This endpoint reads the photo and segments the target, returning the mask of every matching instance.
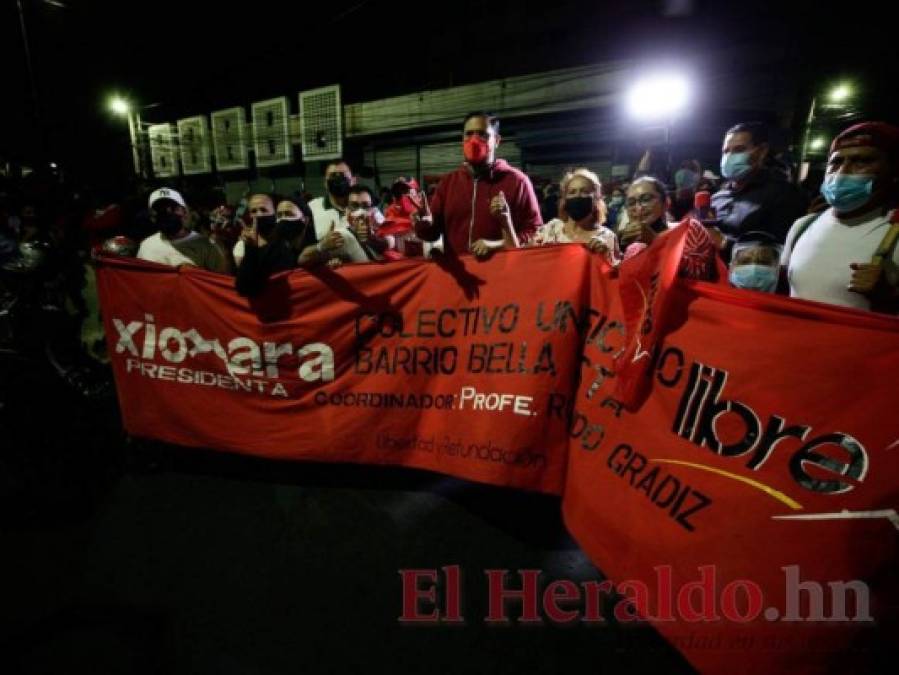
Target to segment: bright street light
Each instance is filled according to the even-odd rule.
[[[136,111],[129,101],[120,95],[116,94],[109,97],[107,104],[108,109],[113,113],[119,116],[127,118],[134,170],[136,175],[141,175],[143,169],[141,160],[140,141],[140,118]]]
[[[630,90],[627,95],[627,106],[629,114],[638,119],[645,120],[669,120],[685,108],[689,100],[690,88],[687,78],[678,74],[657,74],[639,80]]]
[[[120,96],[113,96],[109,101],[109,108],[114,114],[125,116],[129,114],[131,108],[128,102]]]
[[[818,137],[811,141],[810,149],[814,151],[820,150],[824,148],[826,144],[825,138]]]
[[[836,103],[840,103],[846,100],[853,94],[850,86],[846,84],[840,84],[832,89],[829,93],[829,101]]]

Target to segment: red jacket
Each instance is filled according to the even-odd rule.
[[[432,241],[443,233],[445,253],[467,254],[471,244],[480,239],[497,240],[502,239],[501,222],[490,213],[490,203],[493,197],[503,192],[509,205],[513,224],[522,242],[527,241],[542,222],[537,199],[532,184],[526,175],[508,164],[505,160],[497,159],[488,175],[476,181],[465,164],[443,177],[430,204],[433,217],[433,224],[420,223],[416,232],[423,239]]]

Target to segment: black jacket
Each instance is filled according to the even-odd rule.
[[[788,182],[780,173],[766,169],[761,169],[751,176],[746,184],[738,188],[734,183],[727,183],[711,198],[711,204],[720,223],[718,228],[730,238],[735,239],[748,232],[759,231],[766,232],[782,243],[785,241],[787,233],[794,222],[806,212],[807,204],[804,197],[797,187]]]
[[[295,226],[279,221],[273,241],[261,247],[248,242],[245,245],[245,256],[237,271],[235,287],[238,293],[247,297],[257,296],[263,291],[269,277],[280,272],[292,270],[298,267],[299,253],[307,247],[317,243],[314,227],[311,223],[303,226],[298,252],[290,243],[296,238]]]

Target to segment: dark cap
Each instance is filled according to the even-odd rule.
[[[833,140],[830,151],[832,153],[840,149],[850,147],[873,147],[885,151],[893,161],[899,159],[899,127],[882,122],[865,122],[850,127],[842,132]]]

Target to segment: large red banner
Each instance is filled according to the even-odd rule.
[[[567,462],[566,420],[558,412],[574,398],[584,317],[589,302],[591,261],[579,248],[567,248],[498,256],[488,264],[456,261],[442,265],[407,261],[348,267],[338,272],[284,274],[274,279],[264,295],[250,302],[233,292],[233,279],[192,269],[175,269],[110,260],[98,274],[104,317],[126,431],[187,446],[208,447],[278,458],[394,464],[429,469],[473,480],[560,494]]]
[[[99,275],[104,317],[126,429],[133,435],[271,457],[405,465],[495,484],[560,494],[567,525],[604,574],[654,590],[647,596],[632,583],[621,589],[635,617],[650,621],[703,672],[818,672],[895,609],[899,486],[899,422],[889,390],[899,371],[899,323],[897,319],[675,278],[684,231],[680,230],[613,271],[576,245],[501,253],[486,263],[467,258],[443,263],[405,261],[275,277],[264,296],[250,302],[234,294],[231,279],[195,270],[176,270],[128,261],[106,260]]]
[[[614,579],[638,580],[622,589],[633,613],[652,622],[702,672],[863,672],[864,642],[896,615],[899,520],[899,425],[892,382],[899,373],[899,321],[893,318],[709,284],[679,282],[666,295],[661,334],[641,350],[623,348],[615,353],[589,339],[584,352],[583,381],[573,413],[576,421],[563,500],[566,524],[598,567]],[[595,272],[593,297],[609,297],[611,316],[620,311],[614,303],[635,293],[615,294],[606,277]],[[642,284],[644,298],[658,272],[648,267],[629,270],[618,283]],[[616,381],[617,366],[641,364],[626,386]],[[634,411],[623,402],[636,389],[643,393]]]

